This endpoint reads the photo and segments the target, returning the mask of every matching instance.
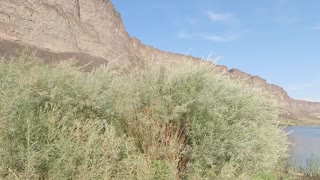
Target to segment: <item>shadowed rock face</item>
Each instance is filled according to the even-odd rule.
[[[161,51],[152,47],[141,44],[139,40],[130,37],[124,28],[119,13],[116,12],[112,4],[109,0],[0,0],[0,55],[13,55],[25,48],[33,51],[35,55],[50,62],[55,61],[72,58],[79,61],[79,65],[90,64],[87,68],[91,69],[102,64],[113,63],[124,66],[131,66],[140,63],[141,60],[154,60],[154,62],[164,62],[170,65],[179,65],[185,61],[200,62],[201,60],[193,57]],[[259,77],[250,75],[239,70],[235,69],[228,70],[226,66],[218,66],[219,70],[230,76],[234,79],[239,79],[249,86],[254,88],[258,88],[267,93],[278,102],[282,117],[286,119],[297,120],[320,120],[320,104],[295,100],[291,99],[283,89],[275,85],[269,84],[263,79]]]
[[[83,67],[83,70],[88,71],[89,71],[97,67],[105,64],[105,65],[109,64],[107,60],[100,57],[95,56],[81,52],[57,52],[46,49],[44,49],[34,46],[23,43],[8,40],[0,39],[0,57],[8,58],[13,57],[17,57],[21,55],[24,51],[31,52],[32,52],[31,56],[32,55],[39,58],[47,63],[56,63],[61,61],[70,60],[76,60],[76,65]]]

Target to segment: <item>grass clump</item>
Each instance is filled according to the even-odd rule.
[[[142,69],[134,69],[126,73],[120,73],[109,68],[102,68],[86,74],[68,62],[55,65],[46,65],[32,60],[27,56],[22,56],[18,59],[0,63],[0,177],[5,178],[34,179],[223,179],[248,178],[264,172],[272,172],[280,160],[285,157],[287,145],[285,136],[277,126],[277,115],[269,103],[256,92],[235,83],[213,70],[211,65],[206,64],[196,65],[185,65],[171,69],[159,66],[147,66]]]
[[[313,154],[312,154],[310,158],[307,159],[306,166],[304,170],[303,168],[301,169],[305,171],[301,171],[306,173],[304,174],[311,177],[320,178],[320,157]]]
[[[288,160],[285,165],[284,168],[285,171],[289,173],[287,174],[293,174],[301,177],[307,179],[320,179],[320,157],[312,153],[305,161],[298,161]]]

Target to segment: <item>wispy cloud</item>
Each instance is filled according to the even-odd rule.
[[[291,2],[288,0],[275,0],[275,2],[274,6],[275,10],[279,11],[283,11],[285,7],[286,8],[287,8],[289,3]]]
[[[235,40],[239,38],[239,35],[232,34],[228,35],[221,36],[221,35],[205,34],[201,34],[200,37],[204,39],[209,41],[220,42],[230,42]]]
[[[218,13],[211,11],[207,11],[207,15],[210,20],[214,22],[220,22],[229,23],[234,20],[234,15],[230,13]]]
[[[191,25],[195,25],[199,22],[198,21],[196,18],[192,17],[189,17],[185,20]]]
[[[178,38],[182,39],[186,39],[197,38],[204,40],[216,42],[230,42],[238,39],[240,36],[235,34],[221,35],[210,34],[202,33],[192,34],[194,33],[179,32],[178,34]]]
[[[184,39],[188,39],[193,38],[193,35],[189,33],[183,32],[179,32],[177,36],[179,37],[177,38]]]
[[[299,19],[295,17],[285,16],[278,16],[274,18],[273,21],[273,22],[281,24],[289,24],[296,23],[300,20]]]
[[[198,39],[215,42],[230,42],[235,40],[241,37],[237,34],[230,33],[220,34],[211,33],[199,32],[192,32],[180,31],[177,35],[178,38],[183,39]],[[232,23],[232,25],[234,25],[235,19],[234,15],[230,13],[219,13],[212,11],[206,11],[207,18],[213,22],[219,22],[228,24]],[[194,25],[198,23],[198,19],[190,17],[188,19],[187,17],[187,22],[192,25]]]
[[[320,89],[319,82],[320,81],[312,81],[314,82],[309,82],[298,84],[293,84],[286,87],[285,88],[292,97],[296,99],[307,100],[307,101],[320,102],[320,97],[318,93]]]
[[[298,91],[307,89],[312,88],[313,88],[317,85],[313,83],[302,83],[304,84],[300,84],[290,85],[288,86],[284,89],[291,91]]]
[[[312,27],[312,30],[319,31],[320,31],[320,25],[316,25]]]
[[[294,98],[297,99],[313,102],[320,102],[320,97],[316,95],[312,96],[299,96]]]

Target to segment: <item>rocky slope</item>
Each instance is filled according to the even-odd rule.
[[[73,58],[79,61],[81,65],[90,63],[89,68],[101,65],[107,63],[114,63],[126,66],[132,66],[140,63],[141,60],[152,60],[155,62],[163,62],[173,64],[178,64],[184,61],[190,61],[199,62],[200,59],[173,53],[165,52],[159,50],[152,47],[141,44],[139,40],[130,37],[123,26],[119,13],[118,14],[109,0],[5,0],[0,0],[0,56],[16,54],[16,50],[21,50],[25,48],[31,49],[35,54],[41,58],[51,61]],[[281,115],[283,119],[320,121],[320,103],[314,103],[294,100],[290,98],[283,89],[275,85],[269,84],[263,79],[257,76],[253,76],[236,69],[229,70],[223,66],[218,66],[219,69],[234,78],[243,81],[251,87],[260,89],[268,93],[273,98],[277,100],[281,111]]]

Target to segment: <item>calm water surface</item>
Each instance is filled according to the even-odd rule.
[[[296,163],[300,165],[305,165],[306,162],[311,156],[320,158],[320,126],[296,126],[292,127],[289,127],[285,129],[287,132],[291,132],[288,136],[289,141],[294,144],[290,145],[290,150],[291,160]]]

